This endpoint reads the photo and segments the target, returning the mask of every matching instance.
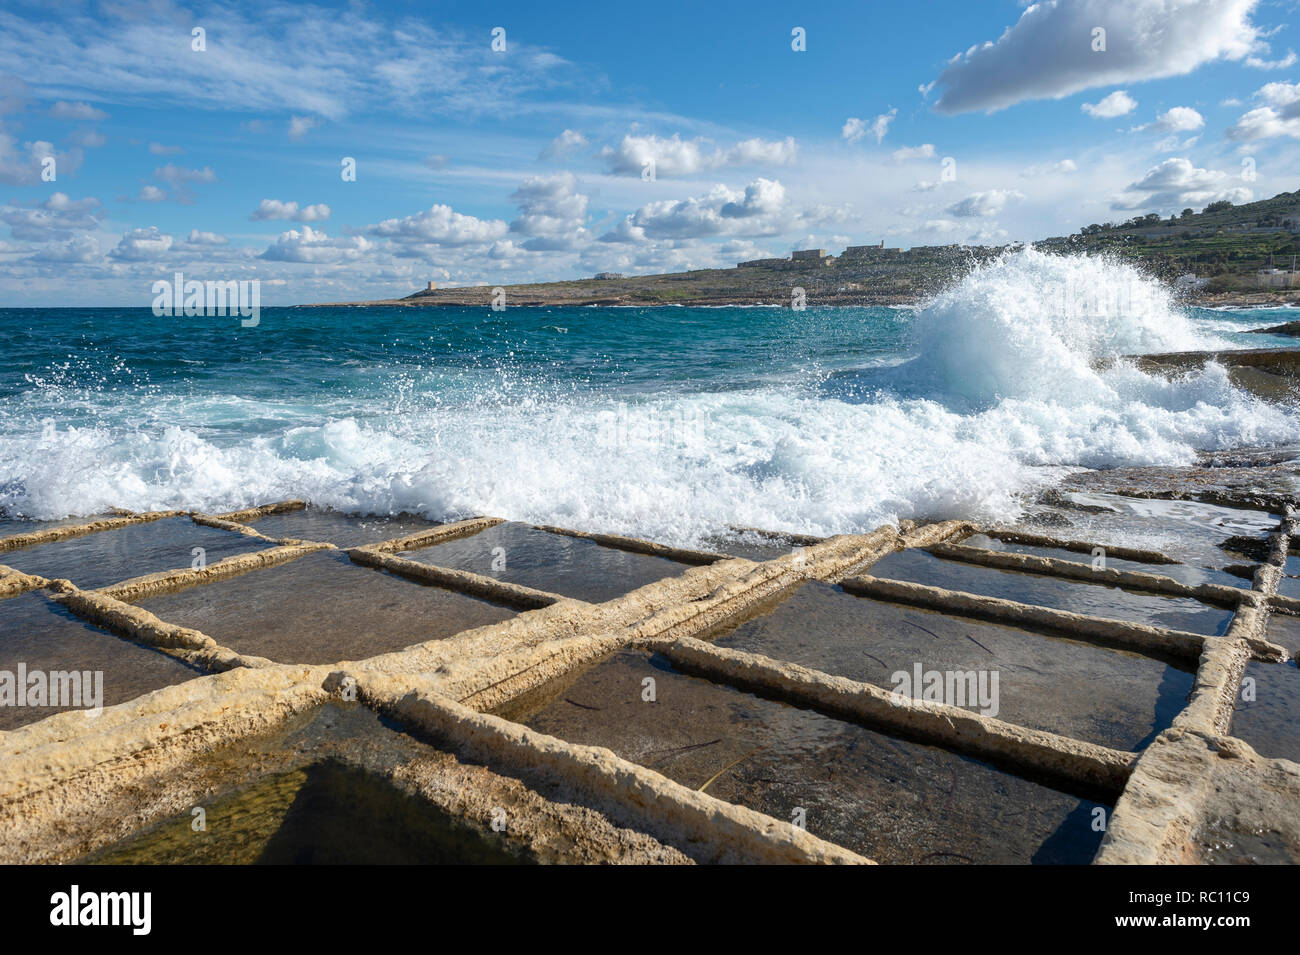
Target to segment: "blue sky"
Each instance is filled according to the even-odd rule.
[[[0,18],[0,305],[149,304],[151,282],[179,270],[196,279],[259,278],[267,305],[396,296],[426,284],[488,284],[718,266],[813,245],[995,243],[1032,239],[1152,210],[1166,214],[1224,197],[1239,202],[1300,188],[1300,41],[1296,0],[1052,0],[1032,6],[1005,0],[930,0],[908,3],[498,3],[181,4],[144,2],[30,4],[8,0]],[[340,177],[343,157],[356,159],[356,181]],[[806,50],[791,49],[795,27],[804,28]],[[491,48],[497,27],[505,30],[505,50]]]

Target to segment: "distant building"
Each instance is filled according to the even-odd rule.
[[[1300,270],[1297,270],[1297,259],[1293,255],[1293,261],[1290,269],[1280,269],[1272,267],[1272,258],[1270,255],[1270,268],[1257,270],[1257,285],[1263,287],[1287,287],[1300,286]]]
[[[821,260],[828,257],[825,249],[811,249],[807,250],[794,251],[791,256],[791,260]]]
[[[437,283],[434,281],[429,281],[427,285],[427,291],[433,291],[437,289]]]
[[[622,279],[625,277],[623,274],[614,272],[600,272],[595,274],[594,279],[599,280],[613,280]]]
[[[764,259],[751,260],[738,263],[736,268],[773,267],[778,267],[788,264],[790,260],[782,258],[768,258]]]

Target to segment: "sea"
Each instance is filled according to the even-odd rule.
[[[1218,364],[1171,380],[1141,372],[1123,356],[1155,352],[1296,345],[1294,339],[1249,333],[1300,317],[1295,309],[1215,310],[1182,306],[1166,288],[1124,264],[1096,257],[1047,255],[1028,248],[981,267],[918,307],[776,307],[544,308],[266,307],[253,328],[232,317],[166,317],[138,308],[0,308],[0,516],[43,520],[103,513],[111,508],[227,510],[294,497],[356,514],[415,513],[443,521],[483,514],[692,545],[739,525],[819,535],[860,532],[903,518],[1014,520],[1034,494],[1073,469],[1192,464],[1198,450],[1300,444],[1300,409],[1258,400],[1235,387]]]

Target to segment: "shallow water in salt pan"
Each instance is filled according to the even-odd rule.
[[[606,601],[653,582],[682,573],[691,566],[660,557],[625,551],[602,545],[588,539],[553,533],[517,523],[503,523],[465,537],[402,553],[403,557],[423,563],[472,572],[504,581],[592,602]]]
[[[84,589],[94,589],[146,574],[177,569],[189,569],[200,555],[194,551],[201,547],[203,558],[209,565],[224,558],[272,547],[271,542],[230,531],[199,525],[184,515],[130,525],[0,553],[0,561],[24,572],[51,578],[66,578]]]
[[[147,692],[200,677],[203,673],[155,649],[124,640],[84,622],[39,591],[0,600],[0,668],[16,674],[19,663],[25,664],[28,671],[100,671],[103,675],[103,706],[127,702]],[[10,730],[68,709],[86,709],[82,706],[0,706],[0,730]]]
[[[572,743],[601,746],[689,787],[792,823],[802,808],[808,831],[883,863],[1087,863],[1096,851],[1102,833],[1092,831],[1094,804],[934,747],[897,740],[851,724],[678,673],[661,658],[625,650],[580,673],[563,678],[504,709],[502,714]],[[656,701],[641,698],[646,678],[655,679]]]
[[[320,551],[283,564],[214,583],[199,585],[142,600],[139,605],[167,622],[197,629],[236,651],[288,663],[329,663],[347,659],[360,659],[506,620],[515,611],[483,600],[356,565],[339,551]]]
[[[953,560],[944,560],[918,550],[905,550],[888,555],[869,568],[871,576],[912,582],[1094,616],[1132,621],[1203,634],[1220,635],[1225,632],[1233,616],[1232,611],[1204,604],[1189,598],[1178,598],[1121,589],[1117,587],[1056,579],[1042,575],[1000,570]]]
[[[1194,682],[1191,672],[1147,656],[1023,630],[850,595],[825,583],[811,582],[715,632],[712,642],[721,647],[756,653],[891,689],[901,685],[892,678],[899,671],[912,675],[916,663],[924,670],[997,672],[997,719],[1126,750],[1140,750],[1179,713]],[[968,701],[966,709],[981,710]]]

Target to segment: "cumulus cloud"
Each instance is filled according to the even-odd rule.
[[[1246,112],[1226,133],[1228,138],[1238,141],[1250,141],[1284,137],[1300,138],[1300,83],[1273,82],[1266,85],[1256,92],[1255,98],[1266,104]]]
[[[1206,124],[1202,115],[1194,108],[1178,106],[1170,109],[1164,113],[1159,114],[1155,122],[1142,127],[1164,132],[1188,132],[1200,129]]]
[[[588,197],[577,191],[577,179],[572,173],[565,172],[550,176],[535,176],[526,178],[510,198],[519,208],[520,214],[510,225],[510,232],[528,237],[521,247],[529,251],[552,251],[572,249],[589,237],[584,227],[587,217]]]
[[[558,159],[566,157],[582,147],[588,145],[588,140],[581,132],[570,129],[564,129],[539,155],[539,159]]]
[[[455,212],[449,205],[435,204],[428,209],[407,217],[387,219],[369,228],[368,233],[373,236],[392,240],[400,248],[399,255],[420,256],[428,254],[440,247],[456,247],[474,245],[485,245],[503,237],[509,228],[502,220],[485,220]]]
[[[162,233],[155,225],[145,228],[138,228],[124,233],[117,246],[109,252],[109,257],[122,261],[133,262],[155,261],[167,253],[172,248],[173,238],[170,234]]]
[[[374,244],[362,236],[330,238],[324,231],[313,230],[310,226],[304,226],[302,230],[290,230],[281,234],[259,257],[269,261],[328,264],[354,260],[374,248]]]
[[[733,200],[724,204],[719,211],[723,217],[734,218],[748,218],[756,216],[771,215],[779,212],[785,200],[785,189],[781,182],[760,178],[746,186],[743,196],[739,201]]]
[[[959,217],[986,217],[998,214],[1009,201],[1023,199],[1024,195],[1014,190],[993,189],[988,191],[974,193],[962,200],[948,207],[946,211],[951,215]]]
[[[166,192],[160,188],[150,184],[146,184],[141,189],[137,197],[137,201],[146,202],[160,202],[166,200]]]
[[[1108,95],[1095,104],[1083,103],[1081,107],[1082,111],[1093,118],[1106,119],[1127,115],[1135,110],[1138,104],[1126,91],[1118,90]]]
[[[942,91],[935,109],[944,114],[999,110],[1027,100],[1062,97],[1090,89],[1187,74],[1203,64],[1219,60],[1241,60],[1263,49],[1262,33],[1249,19],[1256,0],[1048,0],[1028,5],[1017,22],[994,41],[980,42],[954,57],[936,79]],[[1096,51],[1095,28],[1105,29],[1105,51]]]
[[[778,234],[794,221],[785,212],[785,187],[778,181],[758,178],[741,191],[717,184],[705,196],[649,203],[623,219],[612,230],[601,237],[604,242],[639,242],[651,239],[695,239],[716,236],[757,236]]]
[[[851,117],[846,120],[841,130],[842,138],[850,143],[856,143],[862,140],[869,134],[875,136],[877,144],[881,143],[897,113],[897,108],[891,108],[887,113],[879,114],[869,124],[859,118]]]
[[[1125,191],[1128,195],[1114,200],[1111,208],[1122,209],[1174,210],[1225,199],[1237,203],[1251,200],[1253,194],[1249,188],[1231,185],[1233,177],[1222,171],[1199,168],[1186,158],[1169,158],[1149,169],[1143,177],[1127,186]]]
[[[289,220],[305,223],[318,222],[329,218],[331,211],[329,206],[323,203],[310,205],[300,208],[296,201],[285,202],[274,199],[263,199],[249,217],[255,221]]]
[[[74,201],[66,193],[56,192],[43,202],[27,204],[12,203],[0,208],[0,220],[9,225],[14,238],[31,241],[62,240],[77,232],[84,232],[96,229],[103,216],[99,200],[92,197]]]
[[[797,145],[792,136],[780,141],[752,139],[741,142],[729,149],[710,149],[707,141],[702,139],[683,140],[678,133],[667,139],[652,135],[636,136],[630,134],[623,137],[618,147],[605,147],[600,154],[613,174],[640,175],[646,168],[653,168],[656,176],[683,176],[724,167],[760,164],[788,165],[796,161]]]

